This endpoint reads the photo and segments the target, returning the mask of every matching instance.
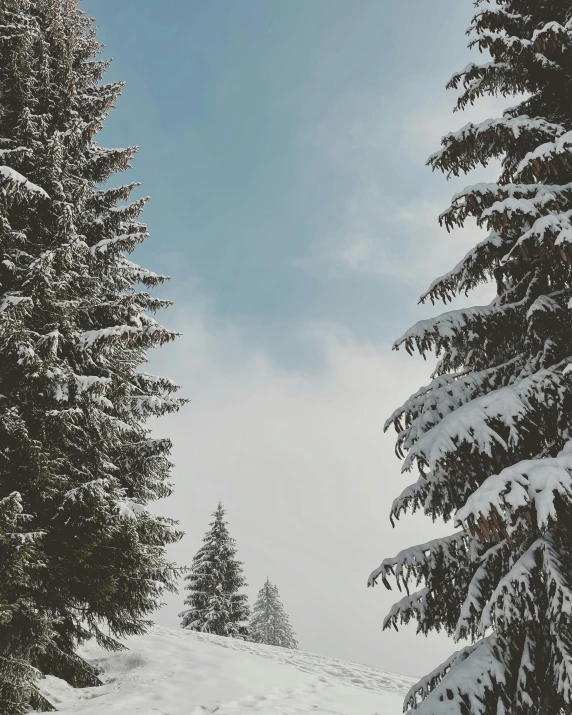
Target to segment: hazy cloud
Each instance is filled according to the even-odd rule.
[[[181,380],[193,401],[179,416],[162,419],[158,433],[171,435],[174,445],[176,495],[164,505],[165,511],[179,519],[187,535],[172,551],[179,563],[190,564],[219,498],[227,506],[231,532],[237,540],[253,598],[267,577],[276,582],[300,641],[301,648],[404,673],[421,674],[453,649],[453,644],[440,637],[430,638],[431,648],[418,648],[412,627],[402,633],[382,632],[382,617],[399,594],[365,588],[367,576],[382,560],[405,547],[451,530],[446,526],[437,527],[423,517],[404,519],[393,531],[387,517],[391,502],[416,476],[402,475],[393,450],[394,436],[381,433],[385,418],[421,384],[428,380],[429,364],[391,351],[387,345],[358,345],[336,325],[306,325],[304,338],[320,345],[327,365],[320,373],[286,372],[263,353],[248,346],[232,323],[220,323],[204,304],[175,317],[186,334],[152,366]],[[169,597],[169,604],[156,618],[165,625],[175,625],[184,597]]]
[[[513,102],[504,99],[486,98],[463,112],[453,114],[454,93],[442,91],[438,96],[422,100],[410,86],[406,95],[389,98],[370,88],[345,96],[307,140],[322,150],[324,158],[344,177],[347,189],[336,204],[330,228],[311,245],[307,254],[296,261],[297,265],[310,272],[323,272],[336,265],[350,271],[399,280],[422,289],[434,278],[452,268],[475,243],[484,238],[484,232],[473,223],[450,233],[438,225],[438,215],[448,207],[451,195],[471,183],[494,180],[498,172],[498,164],[476,170],[471,175],[447,181],[441,174],[433,174],[423,166],[428,156],[439,149],[441,136],[466,124],[501,115],[504,108]],[[413,182],[409,192],[387,181],[388,174],[396,171],[395,156],[400,156]]]

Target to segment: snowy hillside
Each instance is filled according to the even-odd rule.
[[[332,715],[396,715],[402,711],[403,696],[413,682],[410,678],[387,673],[364,666],[331,659],[316,655],[187,631],[156,626],[146,635],[127,640],[129,652],[109,653],[91,645],[82,654],[103,669],[104,685],[96,688],[74,689],[61,680],[49,677],[42,681],[42,691],[61,712],[77,715],[197,715],[252,712],[270,715],[311,712]]]

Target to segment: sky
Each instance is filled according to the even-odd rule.
[[[97,140],[105,146],[140,146],[131,170],[115,182],[141,181],[140,194],[152,197],[144,215],[152,236],[135,254],[135,261],[173,278],[160,292],[175,304],[160,320],[183,333],[177,342],[150,355],[150,368],[177,380],[191,402],[179,413],[152,424],[156,434],[173,438],[173,496],[155,508],[178,519],[186,535],[170,552],[178,564],[191,564],[219,499],[223,501],[253,599],[267,577],[277,585],[302,649],[410,675],[424,675],[459,647],[442,634],[423,637],[411,626],[384,633],[383,616],[401,593],[366,588],[367,576],[382,560],[409,546],[452,532],[452,527],[416,515],[402,518],[394,530],[387,519],[392,500],[417,476],[400,472],[392,433],[383,434],[384,420],[431,376],[432,362],[391,350],[392,343],[413,323],[451,307],[417,305],[418,297],[433,279],[452,268],[481,236],[474,225],[448,235],[436,222],[454,192],[491,176],[489,168],[450,182],[424,165],[428,156],[439,148],[441,135],[472,121],[498,115],[505,104],[489,99],[461,114],[452,114],[456,93],[444,89],[449,76],[480,56],[468,50],[466,32],[473,10],[470,0],[215,0],[83,0],[81,7],[96,20],[104,56],[114,58],[105,80],[126,80],[125,89]],[[185,594],[181,592],[153,617],[162,625],[177,625]],[[486,286],[464,301],[482,305],[493,297]]]

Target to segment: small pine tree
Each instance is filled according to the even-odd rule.
[[[146,505],[169,494],[169,440],[152,438],[145,419],[179,409],[175,383],[140,371],[148,349],[173,339],[176,334],[157,323],[150,314],[170,304],[144,291],[166,279],[131,262],[126,256],[147,236],[146,226],[137,220],[147,200],[127,201],[136,184],[100,189],[115,172],[127,169],[137,148],[105,149],[94,138],[121,91],[122,83],[101,84],[108,62],[97,59],[100,50],[91,21],[77,6],[77,0],[0,0],[0,410],[0,715],[22,715],[30,704],[46,708],[33,683],[37,672],[65,677],[72,685],[97,685],[96,670],[76,655],[77,644],[93,636],[106,648],[120,648],[117,638],[145,631],[147,615],[160,603],[162,590],[175,590],[173,567],[165,558],[165,546],[181,537],[172,520],[152,515]]]
[[[220,501],[213,515],[214,519],[210,524],[210,529],[205,535],[202,546],[194,557],[190,573],[186,576],[188,595],[185,602],[190,608],[180,614],[183,628],[236,638],[248,638],[247,622],[250,614],[246,595],[238,591],[247,585],[242,573],[242,563],[235,558],[237,552],[234,539],[230,537],[225,519],[225,511]]]
[[[298,645],[288,617],[280,600],[277,586],[272,584],[267,579],[258,596],[254,605],[249,627],[250,638],[253,642],[260,643],[292,649],[297,649]]]
[[[450,536],[409,549],[386,561],[370,576],[370,585],[393,578],[408,594],[387,614],[385,628],[416,619],[420,633],[443,629],[453,637],[471,641],[411,689],[404,704],[421,715],[561,715],[572,710],[572,372],[572,105],[569,91],[572,81],[572,5],[569,0],[477,0],[470,44],[490,54],[490,62],[469,65],[450,80],[449,87],[463,89],[457,105],[461,109],[483,95],[519,96],[518,103],[497,118],[466,126],[442,140],[443,148],[428,161],[433,168],[455,176],[499,158],[503,166],[497,183],[471,185],[457,195],[439,220],[448,227],[461,226],[472,217],[489,232],[452,271],[435,281],[421,300],[446,302],[493,278],[498,293],[490,305],[452,311],[413,326],[395,345],[425,353],[434,350],[440,358],[432,382],[417,392],[387,420],[398,432],[397,453],[405,458],[404,471],[417,467],[421,476],[392,504],[392,519],[417,508],[462,528]],[[410,582],[420,589],[409,593]]]

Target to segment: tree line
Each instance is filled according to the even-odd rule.
[[[186,577],[188,594],[185,603],[189,608],[180,614],[183,628],[293,649],[297,649],[298,645],[288,617],[280,600],[277,587],[267,580],[259,592],[252,611],[248,606],[247,597],[241,590],[247,585],[243,574],[242,563],[236,559],[237,550],[234,539],[230,536],[223,506],[220,502],[213,514],[213,520],[200,548],[194,558],[189,573]]]

